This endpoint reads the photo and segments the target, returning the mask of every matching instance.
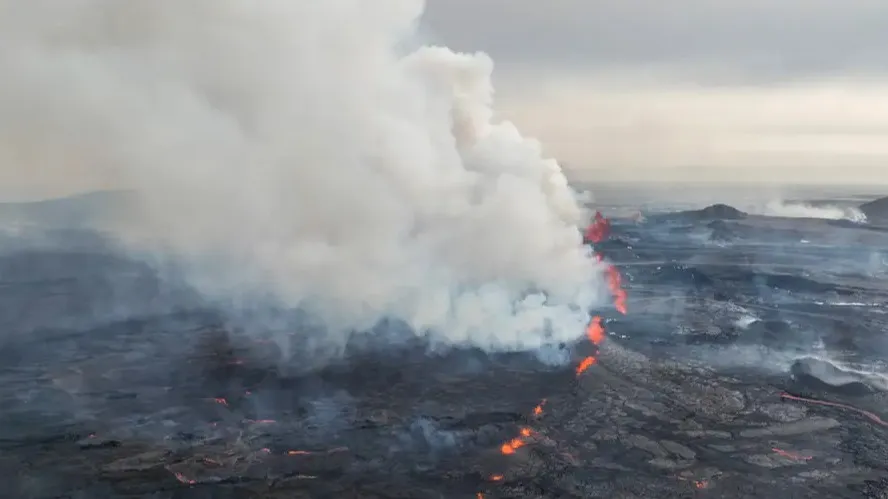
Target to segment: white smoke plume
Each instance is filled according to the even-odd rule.
[[[419,0],[258,0],[0,0],[0,161],[8,168],[39,170],[58,175],[90,175],[137,191],[146,218],[125,221],[123,235],[145,248],[169,250],[191,263],[189,276],[209,296],[228,297],[261,292],[282,305],[310,311],[326,324],[331,342],[340,341],[347,332],[371,327],[382,318],[396,318],[442,342],[503,350],[529,349],[582,336],[590,307],[604,303],[599,266],[591,263],[578,230],[589,218],[582,206],[583,196],[571,190],[557,162],[542,157],[539,143],[523,138],[511,124],[492,122],[492,61],[484,54],[457,54],[445,48],[413,45],[424,4]]]
[[[789,203],[778,200],[774,200],[767,203],[763,210],[754,210],[751,212],[761,211],[766,215],[771,216],[793,218],[815,218],[831,220],[848,220],[854,222],[862,223],[866,222],[866,215],[860,210],[854,207],[844,207],[827,205],[825,206],[816,206],[804,203]]]

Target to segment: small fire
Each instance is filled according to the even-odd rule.
[[[705,489],[709,488],[710,484],[709,480],[691,480],[686,477],[678,476],[677,479],[683,481],[689,481],[693,484],[695,488],[700,489]]]
[[[212,399],[214,402],[223,406],[228,407],[228,402],[226,398],[222,397],[218,397]]]
[[[490,480],[495,482],[502,481],[504,478],[504,476],[499,474],[495,474],[490,476]]]
[[[510,455],[515,453],[518,449],[526,445],[526,444],[522,439],[518,438],[514,438],[501,446],[501,450],[502,454],[506,455]]]
[[[546,399],[543,399],[538,405],[534,407],[533,412],[533,416],[537,417],[541,416],[543,412],[543,407],[546,403]]]

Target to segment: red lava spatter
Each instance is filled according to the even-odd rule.
[[[606,272],[608,286],[614,301],[614,307],[620,314],[627,314],[626,304],[627,294],[622,285],[622,276],[614,265],[608,265]],[[601,242],[608,237],[610,230],[610,221],[597,211],[592,222],[584,233],[584,242],[594,245]],[[532,443],[535,435],[535,431],[528,427],[522,427],[517,436],[501,445],[500,452],[504,455],[512,455],[519,449]],[[602,319],[599,315],[595,315],[591,319],[586,331],[586,338],[593,344],[597,346],[604,341],[606,335]],[[581,360],[575,370],[577,378],[598,362],[596,355],[590,355]],[[533,418],[538,418],[542,416],[546,402],[544,398],[532,411]],[[500,474],[495,474],[488,477],[491,482],[501,482],[505,478]],[[596,251],[593,256],[597,262],[602,262],[605,257]],[[476,498],[481,499],[485,497],[482,492],[477,492]]]

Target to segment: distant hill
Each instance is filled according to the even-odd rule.
[[[78,228],[95,227],[123,213],[134,210],[135,206],[133,195],[130,191],[99,191],[60,198],[28,202],[0,202],[0,224],[36,225],[49,228]]]
[[[888,223],[888,195],[860,205],[859,208],[866,216],[868,221],[872,223],[877,223],[884,224]]]

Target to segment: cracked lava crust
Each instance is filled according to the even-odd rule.
[[[830,283],[830,291],[816,289],[817,279],[774,271],[778,262],[755,246],[666,245],[712,224],[710,220],[614,221],[612,239],[603,241],[611,222],[586,234],[622,272],[609,272],[615,310],[604,310],[590,325],[587,341],[559,347],[573,360],[567,366],[549,367],[530,354],[490,355],[464,348],[430,354],[421,342],[358,351],[319,371],[299,372],[269,367],[279,355],[273,342],[236,335],[216,324],[212,313],[187,312],[108,322],[87,331],[45,327],[21,339],[3,339],[0,369],[0,463],[10,498],[324,498],[485,498],[596,497],[619,498],[888,497],[888,424],[882,419],[888,398],[878,379],[799,355],[785,370],[711,362],[705,352],[742,352],[748,346],[786,352],[799,331],[818,323],[821,342],[866,350],[881,334],[882,318],[872,310],[808,305],[810,296],[840,296],[850,303],[884,300],[885,290],[858,282]],[[796,231],[795,225],[733,218],[719,224],[740,239],[750,224],[765,224],[770,231]],[[28,293],[74,293],[78,284],[46,277],[31,281]],[[655,300],[674,299],[680,290],[681,312],[659,317]],[[31,255],[31,265],[73,256]],[[824,225],[815,230],[865,230]],[[739,317],[752,311],[758,318],[744,322]],[[655,252],[662,264],[644,262]]]

